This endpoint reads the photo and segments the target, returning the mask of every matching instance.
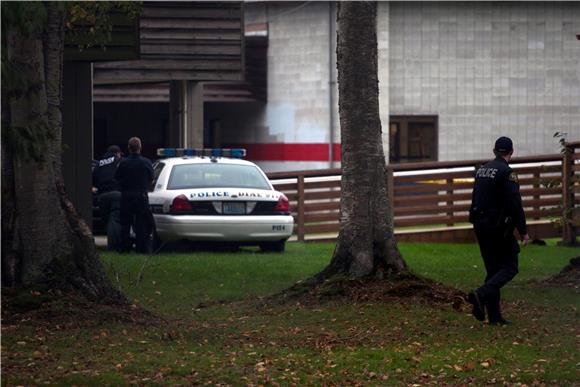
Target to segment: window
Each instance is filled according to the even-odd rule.
[[[438,137],[437,116],[391,116],[389,128],[389,159],[390,163],[399,163],[429,161],[436,161],[438,157]]]
[[[271,188],[268,182],[265,178],[255,166],[247,165],[219,164],[184,164],[174,166],[172,170],[167,189],[210,188],[249,188],[270,190]]]
[[[161,162],[157,162],[153,164],[154,175],[153,180],[151,184],[149,192],[153,192],[157,183],[157,181],[161,173],[165,166],[165,163]]]

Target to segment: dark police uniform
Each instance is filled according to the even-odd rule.
[[[121,194],[118,183],[115,179],[115,174],[121,158],[117,156],[117,152],[110,152],[104,154],[102,159],[98,161],[93,171],[92,179],[93,181],[93,187],[97,188],[97,202],[103,222],[107,232],[107,246],[109,250],[121,250],[121,236],[120,209]]]
[[[476,171],[472,204],[470,210],[470,221],[474,226],[487,274],[483,285],[470,294],[470,297],[478,297],[478,301],[487,308],[488,316],[490,323],[509,323],[501,316],[500,303],[500,289],[518,273],[518,253],[521,251],[513,233],[515,227],[522,236],[527,234],[525,217],[517,177],[504,158],[499,156],[494,160],[490,161]],[[477,316],[474,305],[474,316],[482,321],[486,316]],[[475,300],[469,300],[475,304]]]
[[[154,175],[151,161],[138,154],[132,154],[121,161],[117,169],[115,176],[120,185],[121,193],[121,218],[123,241],[123,251],[129,251],[131,246],[130,239],[130,228],[133,224],[136,238],[136,251],[140,253],[148,253],[150,248],[149,240],[153,227],[152,215],[150,210],[147,193]]]

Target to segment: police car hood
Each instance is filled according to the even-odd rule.
[[[174,190],[175,195],[183,194],[191,201],[214,201],[218,200],[233,201],[278,201],[278,200],[282,194],[279,191],[245,188],[210,188],[190,189]]]

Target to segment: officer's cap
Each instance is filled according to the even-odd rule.
[[[513,150],[513,143],[511,139],[507,137],[503,136],[501,137],[500,137],[496,140],[494,150],[495,150],[499,152],[509,152]]]

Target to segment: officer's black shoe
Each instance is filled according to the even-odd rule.
[[[475,290],[468,294],[467,301],[473,305],[472,313],[475,318],[480,321],[484,321],[485,319],[485,309],[484,304]]]
[[[503,318],[504,317],[500,317],[499,319],[489,321],[489,325],[497,326],[501,326],[508,325],[512,324],[512,322]]]

